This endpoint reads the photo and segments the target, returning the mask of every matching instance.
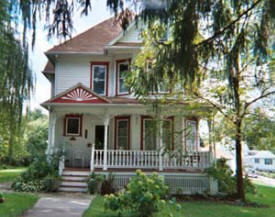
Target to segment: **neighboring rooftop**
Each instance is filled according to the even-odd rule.
[[[260,150],[262,151],[256,150],[251,150],[249,153],[250,157],[257,158],[275,158],[275,156],[271,151],[265,150]]]

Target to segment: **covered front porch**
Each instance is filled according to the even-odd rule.
[[[73,112],[75,109],[69,110],[64,107],[57,107],[54,112],[50,112],[50,144],[48,148],[48,153],[54,152],[58,148],[62,147],[64,151],[64,156],[60,162],[60,174],[64,168],[84,168],[91,171],[132,171],[139,169],[150,171],[196,172],[200,172],[209,167],[212,157],[210,152],[206,151],[202,151],[199,145],[198,119],[186,117],[163,117],[159,127],[155,133],[149,132],[149,129],[154,128],[152,125],[152,118],[144,108],[133,108],[129,107],[125,113],[120,107],[110,109],[105,108],[102,113],[102,108],[91,108],[79,107],[77,113]],[[188,124],[192,127],[191,133],[193,138],[188,138],[183,130]]]

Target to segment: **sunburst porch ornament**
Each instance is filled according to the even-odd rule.
[[[60,98],[63,99],[78,101],[84,101],[98,99],[95,97],[89,92],[81,88],[76,88],[76,89],[62,97]]]

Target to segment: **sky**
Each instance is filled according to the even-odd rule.
[[[55,45],[59,44],[61,41],[55,38],[48,40],[47,35],[47,30],[44,29],[44,22],[40,21],[37,26],[36,39],[34,50],[30,53],[30,65],[32,70],[35,77],[35,86],[33,94],[29,103],[30,110],[33,110],[37,108],[42,109],[43,113],[47,114],[47,110],[40,106],[41,103],[49,99],[50,99],[51,87],[50,83],[47,79],[42,72],[47,62],[47,58],[44,54],[45,52]],[[98,0],[92,2],[92,10],[88,16],[81,16],[80,13],[82,11],[77,11],[73,16],[73,23],[74,29],[73,36],[77,35],[97,24],[112,16],[112,15],[106,7],[106,1]],[[31,43],[31,37],[29,37],[30,45]]]

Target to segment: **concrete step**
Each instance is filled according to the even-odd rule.
[[[89,171],[78,171],[68,170],[64,170],[62,174],[63,177],[63,175],[66,176],[78,176],[87,177],[91,174],[90,173]]]
[[[70,176],[66,175],[68,176],[62,176],[62,180],[65,181],[71,181],[86,182],[88,179],[88,177],[84,176]]]
[[[86,192],[89,190],[87,188],[75,187],[60,187],[59,186],[58,191],[63,192]]]
[[[68,186],[73,187],[85,187],[86,188],[87,187],[87,183],[85,182],[81,182],[67,181],[62,181],[60,185],[60,186],[64,187]]]

